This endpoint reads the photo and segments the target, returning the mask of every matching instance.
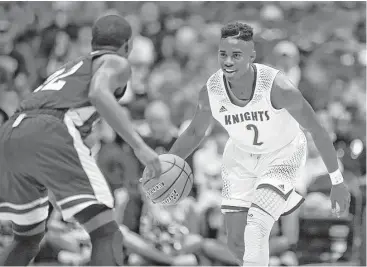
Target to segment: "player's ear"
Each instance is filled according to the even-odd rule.
[[[124,57],[128,57],[131,49],[130,50],[129,44],[130,43],[126,41],[120,48],[119,51],[118,49],[119,54],[123,55]]]
[[[252,62],[254,62],[256,58],[256,52],[257,51],[253,50],[251,56],[250,57]]]
[[[132,49],[133,45],[132,38],[129,39],[129,40],[124,43],[124,50],[127,55],[128,57]]]
[[[129,52],[129,43],[127,42],[125,42],[124,46],[124,50],[127,55]]]

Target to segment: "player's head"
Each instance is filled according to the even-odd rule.
[[[123,56],[127,57],[132,49],[132,30],[130,25],[127,20],[122,17],[118,15],[106,15],[99,18],[94,24],[92,28],[92,50],[112,50]]]
[[[254,60],[256,56],[256,53],[254,49],[253,34],[253,29],[249,25],[239,22],[233,22],[222,27],[221,32],[221,39],[219,44],[218,57],[219,62],[224,74],[228,80],[234,80],[239,78],[249,70],[251,64]]]

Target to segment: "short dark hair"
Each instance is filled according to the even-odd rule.
[[[253,28],[247,24],[236,21],[237,22],[233,22],[229,23],[223,27],[222,26],[221,33],[221,37],[222,39],[226,38],[231,37],[245,41],[253,41]]]
[[[132,34],[132,30],[130,25],[128,21],[122,17],[118,15],[106,15],[99,18],[94,24],[92,28],[92,48],[97,49],[104,46],[110,46],[118,49],[126,42],[130,39]]]

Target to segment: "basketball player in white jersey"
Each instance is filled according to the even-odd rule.
[[[186,159],[203,139],[213,116],[227,131],[230,136],[223,155],[222,177],[224,181],[222,207],[227,226],[229,248],[245,266],[267,266],[269,261],[269,235],[274,223],[283,215],[291,212],[301,204],[304,199],[294,191],[294,187],[299,171],[305,164],[307,146],[305,136],[299,126],[310,132],[329,172],[332,184],[331,194],[332,210],[335,217],[349,209],[350,195],[339,170],[336,153],[328,134],[318,121],[312,108],[299,91],[282,72],[268,66],[253,63],[255,56],[252,27],[235,21],[222,28],[218,56],[221,68],[208,79],[207,83],[200,92],[196,113],[190,125],[174,144],[169,153],[175,154]]]

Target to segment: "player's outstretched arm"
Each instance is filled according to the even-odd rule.
[[[100,65],[94,74],[91,83],[89,93],[89,99],[99,113],[107,122],[133,149],[138,158],[143,164],[147,166],[150,171],[152,176],[160,176],[161,168],[158,156],[152,149],[148,147],[134,129],[131,122],[117,101],[114,94],[117,89],[125,86],[131,75],[131,69],[127,59],[115,55],[104,55],[101,59]]]
[[[331,197],[333,212],[338,216],[340,215],[336,209],[336,201],[339,204],[341,213],[349,209],[350,195],[347,187],[343,182],[343,177],[339,169],[336,152],[332,142],[328,133],[318,120],[316,115],[313,109],[310,105],[304,98],[300,91],[296,88],[284,74],[280,72],[275,79],[271,95],[271,99],[274,107],[279,109],[284,108],[289,112],[298,123],[310,133],[321,156],[328,170],[333,186],[331,193]]]
[[[205,134],[211,122],[212,117],[208,95],[206,85],[200,91],[197,105],[195,114],[190,124],[186,130],[182,133],[173,145],[169,152],[169,153],[174,154],[184,159],[186,159],[199,145],[205,136]]]

